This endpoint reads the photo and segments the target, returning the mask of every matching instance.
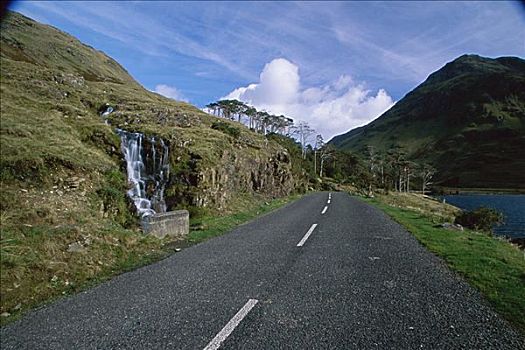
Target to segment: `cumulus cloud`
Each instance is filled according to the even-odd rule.
[[[160,85],[156,85],[154,92],[169,98],[180,101],[188,102],[188,99],[176,88],[168,85],[162,84],[158,84]]]
[[[302,88],[300,82],[300,76],[298,66],[282,58],[278,58],[265,65],[260,75],[259,82],[235,89],[223,98],[240,100],[254,106],[258,109],[265,110],[271,113],[288,115],[296,121],[303,120],[308,122],[317,132],[322,134],[325,140],[354,128],[368,123],[390,108],[395,103],[385,90],[381,89],[374,94],[361,84],[357,83],[348,75],[342,75],[336,80],[323,86]]]

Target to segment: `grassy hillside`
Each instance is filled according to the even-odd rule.
[[[525,75],[525,60],[515,57],[485,58],[474,55],[463,55],[428,77],[426,81],[409,93],[388,111],[369,124],[334,138],[331,142],[337,148],[362,152],[369,144],[382,153],[397,147],[404,149],[412,160],[428,162],[438,169],[437,180],[442,186],[488,188],[525,188],[525,178],[522,173],[525,166]]]
[[[115,127],[163,138],[169,146],[171,171],[166,193],[168,209],[187,208],[193,216],[212,214],[229,215],[246,206],[246,197],[251,198],[250,206],[290,194],[297,184],[288,150],[277,143],[251,131],[240,124],[208,115],[191,105],[169,99],[144,89],[114,60],[55,28],[40,24],[17,13],[9,13],[1,24],[0,45],[0,143],[1,275],[0,292],[1,298],[0,313],[11,316],[50,298],[76,290],[87,283],[154,259],[163,254],[165,242],[142,235],[132,206],[125,194],[128,187],[119,137],[114,132]],[[107,103],[116,109],[105,122],[99,112]]]

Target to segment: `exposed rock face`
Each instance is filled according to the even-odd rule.
[[[225,149],[218,164],[206,165],[195,156],[188,161],[192,165],[189,172],[182,171],[177,174],[172,175],[172,179],[167,191],[170,195],[166,196],[168,207],[185,203],[199,207],[212,207],[220,210],[228,207],[228,203],[231,199],[240,194],[259,194],[271,197],[281,197],[289,194],[295,189],[295,183],[292,173],[290,158],[286,150],[282,149],[273,152],[261,151],[249,153],[234,149]]]
[[[290,160],[286,151],[283,150],[278,153],[269,157],[262,155],[254,158],[250,158],[240,152],[236,153],[225,151],[222,158],[222,164],[217,167],[202,170],[199,174],[198,192],[194,198],[194,205],[205,207],[212,205],[216,205],[220,208],[224,207],[227,201],[237,192],[252,192],[277,197],[288,195],[294,188],[294,181],[292,176]]]

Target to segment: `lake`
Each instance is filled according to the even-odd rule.
[[[521,237],[525,237],[525,195],[503,195],[481,194],[470,194],[468,195],[448,195],[438,197],[442,200],[444,197],[446,202],[462,209],[467,210],[471,210],[476,209],[482,206],[503,212],[505,224],[500,226],[495,227],[494,232],[498,235],[503,235],[514,238]]]

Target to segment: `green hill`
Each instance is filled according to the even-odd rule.
[[[169,145],[169,177],[165,192],[165,200],[169,210],[183,208],[189,209],[191,214],[227,215],[291,193],[299,184],[292,158],[286,148],[238,123],[208,115],[192,105],[166,98],[143,88],[113,59],[55,28],[41,24],[17,13],[10,12],[1,24],[0,41],[0,186],[1,233],[0,240],[1,275],[0,286],[0,314],[16,314],[52,297],[73,291],[91,281],[117,273],[166,249],[162,241],[142,235],[133,204],[127,197],[126,166],[116,128],[143,133]],[[107,104],[115,108],[105,122],[99,111]]]
[[[486,58],[474,55],[463,55],[432,74],[420,85],[395,104],[391,109],[369,124],[333,138],[330,143],[341,149],[363,152],[367,146],[374,146],[376,150],[383,153],[396,148],[404,149],[410,159],[431,164],[437,169],[436,179],[439,185],[466,188],[525,188],[525,60],[516,57]]]

